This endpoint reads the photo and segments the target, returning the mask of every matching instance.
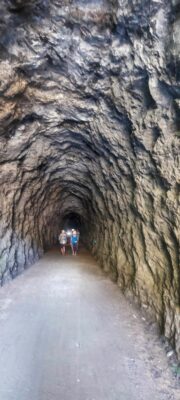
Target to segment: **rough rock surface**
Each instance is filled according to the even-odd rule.
[[[179,231],[180,215],[178,202],[179,198],[179,130],[180,120],[178,112],[180,103],[179,72],[179,55],[180,45],[179,24],[180,12],[178,0],[91,0],[11,1],[1,0],[0,31],[0,213],[0,275],[2,284],[32,263],[41,255],[46,247],[54,243],[61,225],[72,213],[78,217],[89,246],[104,268],[127,295],[132,295],[156,318],[163,333],[171,341],[180,357],[180,300]]]

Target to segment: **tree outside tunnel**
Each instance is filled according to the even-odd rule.
[[[61,225],[74,223],[79,224],[84,233],[86,243],[101,265],[118,284],[127,296],[133,296],[158,322],[164,334],[176,348],[180,356],[180,293],[179,238],[180,215],[179,208],[179,147],[178,124],[179,93],[177,87],[178,46],[177,27],[177,8],[174,1],[159,2],[142,0],[96,1],[87,2],[75,1],[9,1],[1,0],[0,53],[0,182],[1,186],[0,199],[0,275],[2,285],[40,257],[46,249],[56,243]]]

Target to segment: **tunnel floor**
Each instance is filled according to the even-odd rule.
[[[68,256],[62,257],[56,249],[45,254],[43,258],[19,277],[2,288],[0,294],[0,399],[5,400],[133,400],[168,400],[179,399],[180,392],[168,366],[165,353],[158,338],[139,313],[124,297],[117,286],[107,278],[97,265],[94,259],[84,251],[76,257]]]

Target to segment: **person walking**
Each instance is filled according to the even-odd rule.
[[[71,237],[71,241],[72,255],[76,255],[75,256],[77,255],[78,243],[78,236],[76,230],[73,230]]]
[[[67,235],[65,231],[63,230],[62,230],[59,236],[60,248],[61,254],[64,255],[65,255],[66,249],[67,239]]]

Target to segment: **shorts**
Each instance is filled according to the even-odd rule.
[[[61,248],[65,247],[66,243],[60,243],[60,248]]]
[[[73,251],[77,252],[78,246],[78,244],[72,244]]]

